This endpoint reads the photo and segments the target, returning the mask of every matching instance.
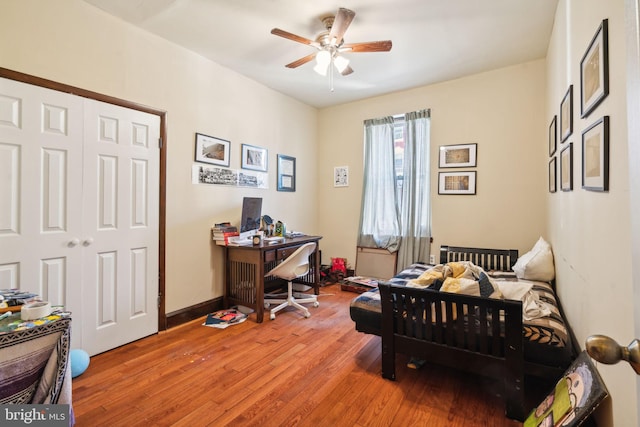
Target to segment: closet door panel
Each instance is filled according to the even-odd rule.
[[[84,169],[85,188],[93,190],[84,192],[85,224],[85,238],[92,242],[85,245],[87,260],[84,267],[84,277],[100,277],[96,283],[84,282],[85,302],[94,314],[83,334],[83,342],[94,354],[157,332],[158,314],[157,299],[158,295],[159,177],[159,117],[103,103],[92,101],[85,104],[85,165],[95,165]]]
[[[55,305],[64,305],[81,318],[82,302],[78,286],[82,279],[82,249],[79,245],[82,227],[82,185],[83,107],[81,98],[7,79],[0,79],[0,201],[0,287],[19,289],[36,293]],[[74,337],[72,345],[81,345]]]

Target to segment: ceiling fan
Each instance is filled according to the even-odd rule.
[[[336,15],[323,18],[322,21],[326,29],[313,40],[308,39],[277,28],[271,29],[271,34],[315,47],[317,51],[290,63],[285,66],[294,69],[316,58],[315,71],[325,77],[331,64],[343,75],[350,75],[354,71],[349,65],[349,60],[340,54],[350,52],[356,53],[367,52],[385,52],[391,50],[393,44],[390,40],[355,43],[345,43],[343,37],[355,15],[354,11],[344,8],[339,8]]]

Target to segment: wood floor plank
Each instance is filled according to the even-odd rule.
[[[86,372],[73,380],[74,410],[78,427],[113,426],[341,426],[481,426],[511,427],[522,425],[505,418],[499,383],[433,365],[426,365],[419,370],[408,369],[406,357],[399,355],[397,361],[397,381],[389,381],[381,378],[381,345],[379,337],[357,333],[349,316],[349,301],[357,295],[343,290],[337,284],[321,288],[320,307],[310,308],[311,317],[307,319],[290,308],[278,313],[275,320],[256,323],[253,315],[245,322],[223,330],[202,326],[203,318],[93,357]]]

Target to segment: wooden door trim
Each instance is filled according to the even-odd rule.
[[[167,330],[167,322],[165,305],[165,253],[166,231],[166,172],[167,134],[166,130],[167,112],[162,110],[118,98],[68,85],[39,77],[0,67],[0,77],[54,90],[131,109],[140,111],[159,116],[160,120],[160,136],[162,143],[160,148],[159,169],[159,248],[158,259],[159,263],[158,280],[158,331]]]

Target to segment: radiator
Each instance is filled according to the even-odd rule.
[[[396,272],[396,266],[397,252],[392,253],[385,249],[358,247],[357,250],[355,272],[356,276],[361,276],[385,280],[392,278]]]

